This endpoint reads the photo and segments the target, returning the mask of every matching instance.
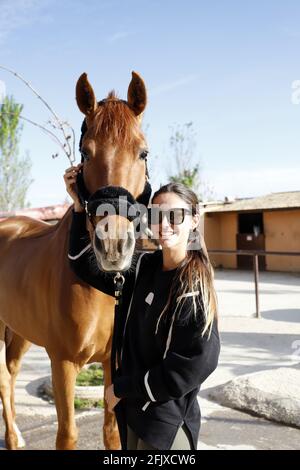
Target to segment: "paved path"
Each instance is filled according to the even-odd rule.
[[[251,450],[258,449],[266,450],[277,449],[283,450],[294,449],[300,450],[300,431],[294,428],[286,427],[227,408],[220,408],[219,412],[215,410],[203,424],[201,432],[201,441],[198,446],[198,450],[228,450],[247,449]],[[54,450],[55,437],[57,424],[55,416],[31,415],[22,415],[18,415],[18,423],[27,444],[26,449],[30,450]],[[77,423],[79,430],[79,437],[78,448],[86,450],[103,450],[102,434],[103,412],[84,412],[77,416]],[[4,448],[3,433],[1,431],[0,444],[0,450]]]
[[[300,361],[299,348],[295,347],[300,339],[300,274],[264,273],[260,275],[260,283],[262,320],[253,319],[255,311],[255,301],[253,290],[252,273],[226,270],[216,272],[216,281],[220,310],[220,327],[222,342],[222,350],[219,365],[215,372],[205,383],[199,397],[202,414],[202,429],[198,449],[300,449],[300,430],[278,424],[234,410],[220,406],[209,399],[209,392],[211,388],[226,382],[237,376],[252,372],[286,366],[292,366]],[[17,384],[16,397],[18,416],[17,422],[27,442],[27,449],[49,449],[54,448],[56,425],[55,407],[37,396],[37,391],[46,376],[50,374],[49,361],[44,351],[34,345],[25,356]],[[91,411],[77,414],[77,420],[80,432],[79,449],[103,449],[102,434],[103,411]],[[0,448],[3,448],[4,428],[0,421]]]

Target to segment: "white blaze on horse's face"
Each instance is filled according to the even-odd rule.
[[[146,164],[147,146],[140,127],[142,114],[146,106],[147,98],[145,84],[138,74],[132,71],[132,77],[128,90],[126,102],[118,99],[112,91],[106,99],[98,103],[93,90],[87,79],[86,74],[82,74],[77,83],[76,90],[76,98],[79,109],[85,114],[87,129],[82,142],[82,148],[85,159],[83,169],[83,177],[86,188],[90,194],[94,194],[98,189],[109,186],[125,188],[135,199],[143,192],[146,182]],[[128,269],[130,266],[135,246],[134,224],[125,217],[114,215],[108,217],[109,221],[107,230],[105,232],[104,223],[89,224],[89,229],[94,250],[100,269],[106,271],[120,271]]]
[[[116,215],[110,215],[98,221],[93,232],[92,239],[93,246],[99,268],[104,271],[126,271],[130,266],[135,247],[135,240],[133,223],[129,222],[127,218]]]

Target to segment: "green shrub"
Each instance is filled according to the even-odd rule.
[[[76,380],[76,385],[79,386],[95,386],[104,385],[103,369],[98,366],[93,364],[87,369],[82,369],[79,373]]]
[[[102,399],[96,400],[77,398],[75,398],[74,401],[74,408],[77,410],[81,410],[95,408],[104,408],[104,400]]]

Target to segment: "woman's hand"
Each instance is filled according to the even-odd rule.
[[[64,179],[66,187],[66,189],[68,193],[74,202],[74,208],[75,212],[81,212],[84,210],[81,205],[76,186],[76,181],[78,172],[79,172],[83,165],[82,163],[81,163],[76,166],[73,166],[65,170]]]
[[[108,409],[108,411],[112,413],[114,408],[119,402],[122,399],[117,397],[116,397],[114,393],[114,387],[112,383],[106,390],[105,395],[105,399],[107,403]]]

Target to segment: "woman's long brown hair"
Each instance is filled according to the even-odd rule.
[[[171,286],[170,291],[166,305],[161,313],[157,323],[157,327],[164,313],[168,310],[173,299],[176,299],[176,305],[174,315],[179,309],[179,316],[183,306],[190,297],[192,298],[193,310],[196,320],[200,320],[203,326],[202,335],[208,331],[210,336],[214,318],[217,318],[217,298],[214,286],[214,271],[209,259],[207,251],[198,228],[198,227],[192,232],[192,239],[189,244],[193,243],[195,246],[187,246],[186,258],[177,270]],[[152,205],[159,195],[167,193],[173,193],[180,197],[184,202],[188,204],[192,211],[192,215],[199,213],[199,202],[195,193],[184,185],[180,183],[170,183],[161,187],[154,195],[152,199]],[[200,311],[203,318],[198,318]]]

